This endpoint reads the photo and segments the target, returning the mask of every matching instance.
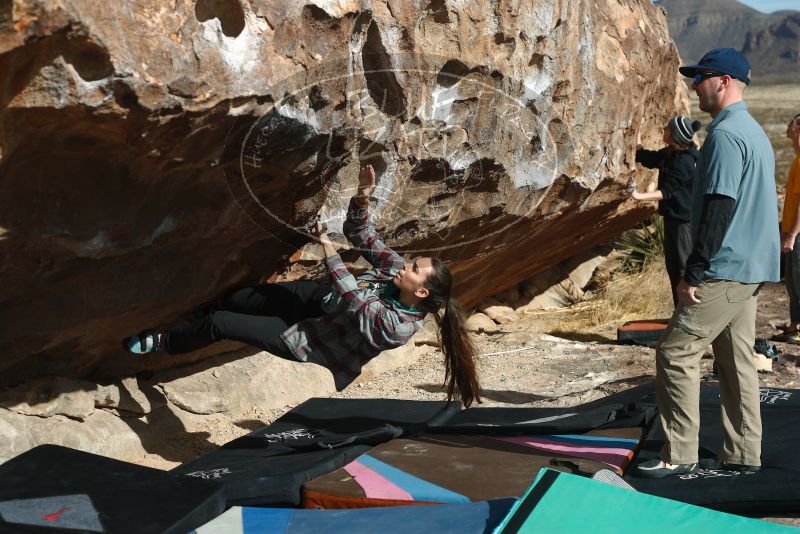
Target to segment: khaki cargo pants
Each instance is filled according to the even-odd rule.
[[[661,452],[662,460],[674,464],[697,463],[698,457],[700,418],[699,403],[700,377],[699,363],[703,353],[711,344],[718,367],[721,402],[721,418],[724,441],[718,456],[720,461],[737,464],[760,465],[762,427],[761,422],[758,374],[752,358],[755,335],[755,324],[758,284],[746,284],[721,280],[708,280],[701,283],[696,294],[701,303],[689,306],[680,305],[673,316],[669,326],[658,343],[656,354],[657,401],[666,441]]]

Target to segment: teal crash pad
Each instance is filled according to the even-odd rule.
[[[701,532],[705,534],[717,534],[794,533],[799,532],[795,528],[720,512],[663,498],[619,488],[583,477],[560,472],[545,468],[541,470],[538,477],[496,530],[495,534],[526,534],[556,532],[560,534],[583,533],[590,531],[594,534],[642,534],[686,534],[690,532]]]

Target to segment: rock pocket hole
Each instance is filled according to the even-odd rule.
[[[447,88],[451,87],[462,80],[461,79],[470,72],[469,67],[459,60],[452,59],[447,61],[437,75],[436,83],[440,86]]]
[[[359,161],[363,164],[368,164],[372,165],[378,177],[382,176],[386,171],[388,166],[385,159],[385,155],[388,151],[385,146],[377,142],[367,138],[362,138],[359,143]]]
[[[444,0],[432,0],[427,7],[427,11],[433,16],[433,20],[438,23],[445,24],[451,22],[448,11],[446,3]]]
[[[569,137],[569,132],[567,127],[564,122],[559,119],[554,119],[549,122],[547,127],[550,135],[555,143],[559,145],[563,144],[568,141]]]
[[[109,55],[106,50],[95,43],[87,40],[70,41],[63,55],[64,60],[71,65],[82,79],[86,81],[97,81],[111,76],[114,72],[114,68]]]
[[[371,97],[381,110],[388,115],[396,117],[404,116],[406,108],[406,100],[402,89],[395,76],[388,53],[383,45],[377,25],[373,23],[368,27],[366,43],[362,51],[362,60],[367,87]]]
[[[336,22],[336,19],[330,16],[326,11],[319,7],[310,3],[303,8],[303,16],[311,19],[314,21],[326,24],[331,24]]]
[[[330,101],[326,98],[318,84],[310,89],[308,97],[309,104],[314,111],[318,111],[323,108],[330,104]]]
[[[236,0],[197,0],[195,7],[195,14],[198,21],[203,22],[211,19],[216,18],[220,21],[222,32],[229,37],[237,37],[244,30],[245,24],[245,17],[243,9],[240,3]]]
[[[474,192],[498,192],[501,179],[507,176],[504,167],[491,159],[483,158],[469,165],[465,175],[464,184],[464,188]]]
[[[12,22],[12,8],[13,0],[0,0],[0,26]]]
[[[116,80],[112,87],[113,87],[113,93],[115,102],[121,107],[128,109],[134,108],[138,106],[138,97],[134,90],[127,84],[120,80]]]
[[[453,172],[446,160],[439,159],[428,159],[422,160],[413,167],[409,174],[410,181],[433,183],[443,181],[453,174]]]
[[[545,56],[540,53],[534,53],[531,57],[528,64],[529,66],[534,67],[538,70],[542,70],[544,65]]]
[[[534,134],[531,139],[530,142],[531,149],[533,154],[540,154],[543,150],[543,144],[541,138],[538,134]]]

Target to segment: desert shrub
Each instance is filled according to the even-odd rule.
[[[664,242],[664,232],[663,217],[655,216],[647,221],[623,234],[617,242],[617,247],[622,253],[622,271],[632,273],[638,273],[643,271],[644,267],[655,259],[663,256]]]

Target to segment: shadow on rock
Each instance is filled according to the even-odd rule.
[[[216,449],[219,446],[209,441],[210,432],[188,432],[184,424],[170,409],[164,394],[149,382],[137,377],[138,389],[145,395],[151,406],[160,406],[142,417],[121,417],[120,419],[128,425],[135,434],[140,438],[142,446],[148,453],[157,455],[168,461],[183,462]],[[120,395],[126,397],[120,401],[136,402],[126,388],[120,388]]]

